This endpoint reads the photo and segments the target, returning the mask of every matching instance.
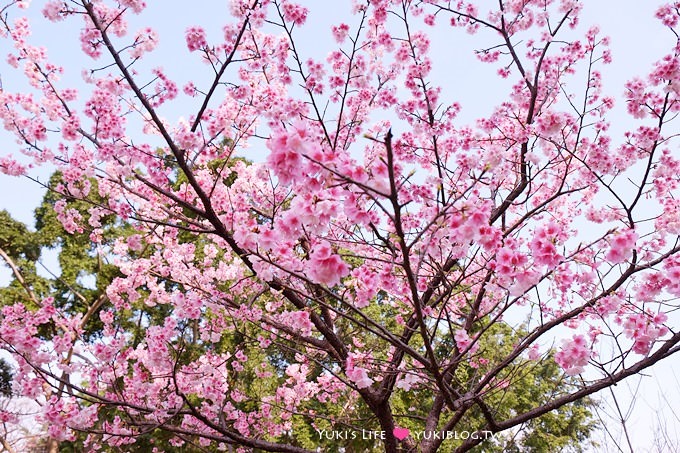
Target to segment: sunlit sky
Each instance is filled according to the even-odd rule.
[[[619,143],[621,134],[631,123],[625,113],[625,105],[621,98],[625,81],[634,76],[645,76],[652,64],[672,47],[675,37],[652,17],[660,1],[620,0],[593,0],[585,2],[582,18],[582,31],[592,24],[599,24],[603,34],[611,37],[614,63],[604,69],[604,91],[619,101],[612,120],[611,135]],[[433,75],[435,82],[444,87],[444,99],[448,102],[458,101],[463,107],[459,120],[464,124],[489,113],[508,93],[507,82],[500,81],[495,74],[496,67],[479,63],[474,56],[474,50],[494,42],[493,37],[483,32],[473,36],[445,28],[432,34]],[[159,33],[160,43],[151,63],[155,66],[163,66],[177,81],[179,86],[192,79],[198,87],[207,85],[210,73],[195,55],[190,55],[184,46],[184,30],[191,25],[203,25],[208,32],[208,37],[217,40],[221,33],[222,21],[228,17],[227,2],[211,0],[190,3],[166,0],[148,0],[149,8],[142,17],[132,22],[129,27],[132,32],[149,22]],[[678,386],[678,368],[665,363],[659,366],[647,377],[643,378],[639,399],[628,421],[633,437],[635,451],[646,451],[650,447],[658,422],[656,409],[667,405],[659,395],[669,398],[675,407],[680,407],[680,390]],[[342,18],[352,25],[352,19],[347,16],[351,4],[350,0],[320,1],[306,0],[310,10],[307,25],[298,31],[299,47],[304,56],[322,59],[334,45],[329,26]],[[50,57],[65,68],[64,84],[75,86],[82,83],[80,73],[83,66],[78,40],[79,29],[72,23],[70,28],[61,23],[55,24],[40,21],[40,27],[35,22],[32,44],[47,43]],[[25,178],[11,178],[0,174],[0,209],[7,209],[17,219],[32,225],[33,211],[43,194],[39,185]],[[171,122],[196,112],[198,100],[186,98],[161,112]],[[3,88],[10,91],[22,89],[26,85],[2,61],[0,65],[0,74]],[[639,378],[634,378],[615,388],[624,412],[629,407],[628,385],[635,386]],[[0,155],[14,154],[17,146],[6,133],[0,131]],[[668,434],[677,440],[680,421],[669,410],[665,411]],[[31,174],[44,181],[49,175],[50,169],[41,169]],[[40,1],[34,0],[34,6],[29,11],[29,16],[38,17]],[[1,41],[0,54],[7,54],[6,41]],[[0,275],[0,281],[6,281],[9,274],[4,268]],[[252,153],[264,153],[264,149],[253,149]]]

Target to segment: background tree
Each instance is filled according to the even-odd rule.
[[[49,21],[81,22],[80,47],[88,58],[85,81],[77,90],[58,79],[63,70],[30,42],[29,20],[15,17],[17,8],[35,8],[17,0],[3,9],[4,37],[15,47],[8,63],[31,84],[29,90],[2,87],[2,119],[28,158],[60,168],[61,180],[52,193],[53,216],[73,239],[61,238],[84,267],[68,264],[61,282],[43,282],[55,295],[28,295],[3,309],[0,338],[18,362],[16,379],[23,395],[41,400],[51,439],[76,441],[76,432],[90,432],[82,447],[149,448],[144,442],[167,442],[173,447],[310,452],[323,433],[379,431],[381,440],[359,438],[359,447],[426,451],[500,447],[486,435],[528,426],[534,436],[516,447],[547,451],[588,433],[587,398],[675,353],[680,338],[668,316],[676,307],[680,282],[677,131],[678,87],[677,2],[663,6],[656,14],[674,42],[646,80],[632,78],[626,86],[626,104],[634,125],[617,144],[607,133],[613,100],[603,92],[599,67],[611,61],[606,37],[577,27],[581,4],[575,1],[502,1],[492,6],[465,2],[374,1],[353,3],[355,22],[332,28],[338,44],[323,62],[306,57],[295,33],[307,20],[308,9],[288,1],[232,1],[222,40],[211,42],[201,27],[186,30],[187,50],[198,53],[213,81],[187,83],[182,92],[199,100],[197,108],[175,122],[162,116],[174,109],[186,111],[172,72],[146,67],[160,36],[148,26],[128,36],[128,21],[145,12],[143,1],[45,1],[42,12]],[[510,93],[488,116],[467,127],[457,121],[456,84],[437,86],[432,75],[431,41],[425,29],[445,24],[495,40],[476,54],[510,83]],[[29,170],[11,156],[0,161],[4,173],[21,176]],[[556,438],[540,436],[536,426],[550,426]],[[563,425],[567,414],[575,416],[576,426]],[[36,253],[17,242],[18,254]],[[236,159],[238,153],[252,158],[253,164]],[[351,439],[327,439],[336,446]]]

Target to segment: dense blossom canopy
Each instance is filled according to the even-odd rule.
[[[608,387],[678,351],[680,334],[668,315],[677,309],[680,296],[680,159],[677,140],[680,105],[680,45],[677,37],[680,3],[673,1],[656,10],[659,26],[668,28],[668,53],[645,74],[631,74],[626,86],[605,93],[601,68],[612,61],[608,39],[597,28],[585,29],[578,22],[583,3],[575,0],[504,0],[497,2],[378,0],[352,2],[353,17],[327,31],[335,43],[324,58],[311,58],[296,34],[312,13],[290,0],[231,0],[229,20],[218,37],[196,24],[183,31],[186,49],[176,49],[177,62],[154,59],[164,36],[151,26],[132,27],[148,19],[144,0],[15,1],[2,8],[0,36],[9,54],[0,92],[0,121],[16,137],[15,153],[0,158],[2,173],[21,177],[42,164],[58,170],[60,180],[51,187],[54,213],[68,235],[87,238],[90,255],[117,268],[106,281],[97,276],[97,291],[78,301],[30,290],[1,309],[0,344],[17,359],[14,391],[38,401],[53,440],[71,440],[86,431],[86,448],[132,445],[156,428],[171,433],[169,443],[293,452],[314,451],[323,439],[314,430],[368,428],[386,433],[377,445],[392,452],[402,445],[422,451],[469,449],[488,439],[478,435],[456,440],[417,433],[457,430],[500,433]],[[433,39],[465,41],[467,33],[481,35],[491,44],[476,56],[511,89],[488,116],[468,125],[461,120],[455,79],[439,85],[434,70],[446,56],[432,53]],[[81,70],[52,63],[48,47],[35,45],[25,9],[32,17],[79,29],[83,81],[72,87],[65,76]],[[532,369],[557,365],[552,390],[522,406],[502,406]],[[626,105],[629,129],[621,136],[608,133],[615,104]],[[182,68],[209,76],[180,83]],[[9,70],[28,84],[6,83]]]

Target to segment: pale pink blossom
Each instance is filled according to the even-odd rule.
[[[366,369],[359,367],[354,367],[351,369],[346,371],[347,378],[354,383],[358,389],[362,389],[370,387],[374,381],[368,375]]]
[[[561,348],[555,355],[555,360],[565,371],[568,375],[577,375],[583,373],[591,355],[591,351],[588,345],[586,338],[582,335],[576,335],[570,340],[564,340]]]
[[[310,255],[310,259],[308,265],[308,272],[311,279],[317,283],[324,284],[328,286],[334,286],[340,283],[341,279],[349,274],[349,268],[339,255],[334,253],[329,243],[325,242],[315,246]]]

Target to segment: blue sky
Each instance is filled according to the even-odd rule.
[[[669,31],[661,28],[652,15],[659,1],[613,0],[599,0],[585,3],[582,24],[599,24],[604,34],[611,36],[614,63],[605,69],[605,91],[618,98],[623,93],[623,83],[633,74],[644,75],[648,67],[668,49],[673,37]],[[488,34],[481,33],[472,37],[461,32],[455,35],[441,33],[433,35],[432,54],[440,57],[434,59],[434,77],[445,89],[447,100],[460,102],[463,107],[459,121],[468,123],[488,113],[507,92],[507,83],[496,78],[493,66],[480,64],[471,52],[490,42]],[[188,26],[199,24],[207,29],[209,38],[217,39],[221,34],[221,19],[228,16],[226,2],[202,1],[181,9],[180,15],[171,1],[151,2],[143,17],[131,21],[129,29],[133,31],[146,24],[149,17],[160,36],[160,44],[150,63],[168,69],[181,87],[187,80],[194,80],[199,87],[210,82],[206,76],[201,82],[200,75],[209,75],[196,56],[189,54],[184,45],[184,31]],[[66,69],[64,82],[77,87],[81,82],[80,71],[84,64],[79,52],[77,22],[70,27],[42,21],[33,25],[32,43],[49,43],[48,50],[51,58]],[[329,26],[340,17],[347,17],[350,1],[318,2],[307,0],[310,12],[307,25],[297,31],[305,57],[323,58],[333,44]],[[8,209],[22,221],[31,222],[33,210],[44,192],[34,182],[0,175],[0,190],[7,195],[0,200],[0,209]],[[182,102],[172,104],[172,110],[166,109],[162,112],[172,121],[196,111],[198,100],[184,97]],[[26,86],[3,62],[0,66],[0,74],[5,89],[12,90]],[[0,130],[0,137],[6,145],[0,148],[0,156],[13,153],[12,138]],[[612,131],[625,129],[626,121],[613,121]],[[35,1],[29,12],[31,16],[39,16],[39,2]],[[43,181],[50,171],[37,172]],[[617,106],[620,114],[625,106],[620,101]]]

